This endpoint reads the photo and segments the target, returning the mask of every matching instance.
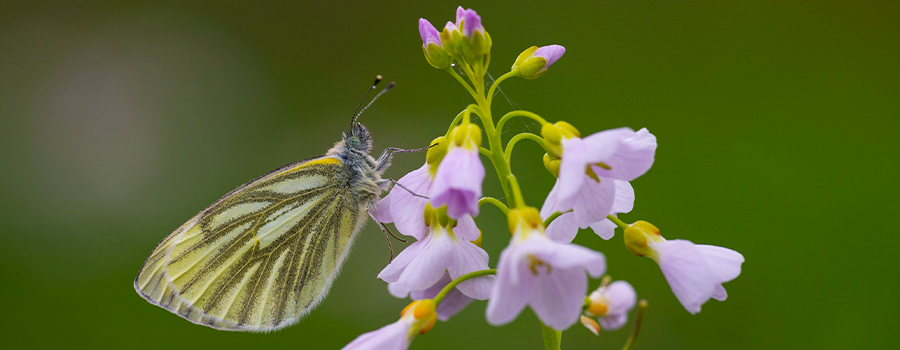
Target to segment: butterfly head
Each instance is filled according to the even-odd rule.
[[[351,128],[349,133],[345,132],[343,136],[344,142],[348,148],[364,152],[369,153],[372,148],[371,134],[363,124],[355,123]]]

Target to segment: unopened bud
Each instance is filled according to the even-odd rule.
[[[543,162],[546,169],[555,177],[559,177],[560,159],[554,159],[549,153],[545,153],[543,157]]]

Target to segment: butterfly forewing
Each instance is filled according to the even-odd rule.
[[[274,330],[294,323],[323,299],[339,269],[355,234],[362,222],[359,215],[365,208],[346,185],[351,174],[337,157],[321,157],[284,167],[251,182],[228,194],[170,234],[156,247],[145,263],[135,281],[135,287],[143,297],[193,322],[228,330]]]

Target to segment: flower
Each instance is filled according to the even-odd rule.
[[[457,58],[462,58],[467,61],[472,62],[483,55],[489,54],[492,43],[491,39],[482,24],[480,16],[472,9],[465,9],[460,6],[457,10],[456,15],[456,22],[447,22],[443,30],[440,35],[444,48],[450,56]]]
[[[456,126],[451,133],[451,141],[446,155],[438,167],[435,175],[433,184],[429,193],[431,204],[435,207],[446,205],[449,216],[457,220],[465,215],[477,216],[479,212],[478,200],[481,198],[482,192],[481,186],[484,179],[485,169],[479,157],[479,148],[481,144],[481,131],[479,127],[473,124]]]
[[[686,240],[667,240],[661,236],[658,228],[645,221],[637,221],[626,229],[624,235],[626,246],[635,255],[650,257],[658,263],[675,296],[690,313],[695,314],[701,311],[701,306],[711,298],[721,301],[727,299],[727,293],[722,284],[738,277],[741,271],[741,266],[744,261],[743,255],[731,249],[716,246],[695,244]]]
[[[529,305],[543,323],[557,330],[563,330],[578,321],[587,289],[587,278],[584,271],[595,277],[601,275],[605,270],[605,259],[602,254],[577,245],[556,242],[546,237],[536,208],[511,209],[508,219],[513,236],[509,245],[501,254],[497,270],[497,277],[488,302],[486,314],[488,322],[495,326],[508,323],[515,319],[525,306]]]
[[[590,304],[585,312],[589,316],[599,317],[600,325],[604,330],[611,331],[621,328],[627,321],[627,315],[634,307],[636,303],[636,294],[632,286],[627,281],[617,281],[607,285],[603,285],[589,295]]]
[[[559,178],[545,201],[541,211],[543,218],[555,212],[565,212],[571,210],[572,214],[565,214],[554,220],[547,234],[560,241],[571,241],[578,229],[590,227],[605,240],[612,237],[615,226],[607,220],[607,215],[631,211],[635,195],[629,182],[643,174],[652,166],[656,147],[656,138],[644,128],[636,132],[628,128],[613,129],[593,134],[582,139],[577,129],[565,122],[544,125],[542,131],[549,154],[545,158],[545,166]],[[557,166],[552,157],[561,158]]]
[[[423,43],[423,51],[428,62],[437,69],[444,69],[450,65],[451,59],[443,47],[440,34],[430,22],[423,18],[419,18],[419,30]]]
[[[399,284],[394,289],[400,294],[402,290],[417,291],[426,291],[440,283],[446,273],[452,280],[472,272],[488,269],[488,254],[481,248],[470,242],[479,238],[479,232],[470,216],[463,217],[458,222],[450,219],[446,213],[446,206],[435,210],[428,205],[425,210],[425,224],[430,226],[429,233],[403,250],[394,260],[379,273],[378,277],[387,282]],[[455,287],[468,298],[483,300],[489,296],[494,276],[483,276],[464,281]]]
[[[422,198],[429,193],[438,165],[446,153],[448,143],[446,138],[442,136],[433,140],[426,156],[426,163],[421,167],[405,175],[396,182],[401,186],[396,186],[388,195],[382,198],[371,212],[377,221],[384,223],[394,223],[400,233],[421,240],[428,231],[428,227],[425,223],[423,213],[428,202],[428,198]]]
[[[562,57],[566,50],[562,45],[549,45],[541,47],[533,46],[525,50],[518,56],[511,69],[519,69],[519,75],[527,79],[535,79],[545,74],[550,66],[555,63],[558,59]]]
[[[435,305],[432,300],[413,301],[401,313],[401,318],[396,322],[383,327],[377,330],[363,334],[344,347],[343,350],[395,350],[408,349],[410,343],[416,334],[425,334],[432,328],[436,321]]]
[[[390,294],[398,298],[405,298],[408,296],[414,300],[432,299],[439,294],[441,290],[449,284],[452,280],[449,273],[445,273],[443,277],[434,285],[424,290],[412,291],[399,283],[389,283],[388,287]],[[470,304],[474,299],[462,293],[458,288],[454,288],[447,293],[436,309],[437,319],[442,321],[446,321]]]
[[[461,6],[457,8],[456,17],[456,26],[462,29],[463,34],[468,38],[472,38],[476,31],[483,34],[485,30],[481,23],[481,17],[472,9],[465,9]]]

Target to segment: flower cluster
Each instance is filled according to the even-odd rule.
[[[386,282],[392,296],[413,299],[397,322],[358,337],[344,349],[406,349],[416,334],[425,334],[438,320],[447,321],[475,300],[487,300],[486,321],[493,326],[511,323],[527,307],[531,308],[545,329],[563,331],[579,321],[595,334],[624,327],[639,300],[631,284],[604,277],[597,289],[588,293],[589,279],[604,276],[607,261],[602,253],[572,243],[579,230],[589,228],[604,240],[612,239],[617,228],[622,230],[626,249],[638,256],[646,256],[657,262],[674,294],[688,312],[695,314],[708,299],[724,300],[727,295],[722,284],[738,277],[744,257],[735,251],[720,247],[695,244],[685,240],[665,240],[655,226],[643,220],[627,225],[616,216],[633,211],[636,193],[630,183],[650,170],[654,162],[658,139],[646,129],[617,128],[584,136],[574,125],[563,121],[551,123],[531,112],[518,110],[507,113],[495,123],[489,106],[499,83],[514,76],[533,80],[544,75],[567,52],[561,45],[533,46],[520,53],[508,71],[486,88],[484,79],[490,62],[492,40],[476,11],[459,7],[454,21],[448,21],[440,32],[426,19],[418,20],[423,52],[428,64],[451,74],[477,102],[468,106],[454,118],[447,133],[432,140],[423,165],[402,177],[395,188],[369,211],[380,223],[393,223],[400,233],[416,239],[377,275]],[[544,147],[543,164],[556,181],[539,210],[525,203],[518,180],[510,170],[509,159],[515,143],[528,138]],[[480,213],[479,206],[486,203],[496,206],[505,214],[511,239],[500,255],[496,269],[490,269],[488,252],[481,248],[481,240],[496,238],[494,231],[483,237],[474,220]],[[512,117],[528,117],[541,125],[540,135],[525,133],[514,136],[505,147],[500,143],[504,123]],[[497,174],[507,203],[481,194],[485,173],[482,156],[489,159]],[[635,324],[637,330],[647,303],[641,300]]]

